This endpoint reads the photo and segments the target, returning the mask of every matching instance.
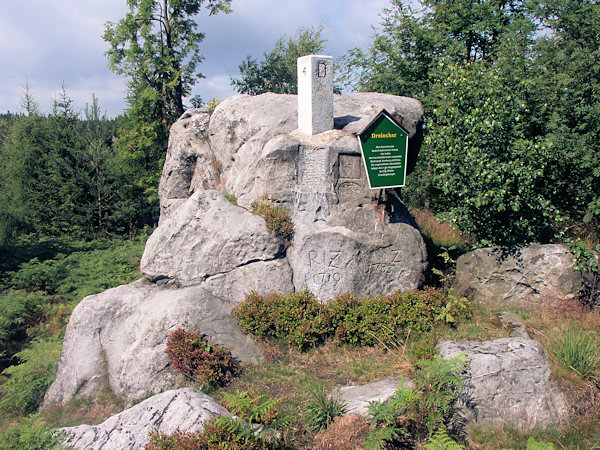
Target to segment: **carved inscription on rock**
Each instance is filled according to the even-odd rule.
[[[360,179],[362,176],[362,164],[361,157],[357,155],[345,154],[341,153],[338,157],[339,169],[339,178],[354,179]]]

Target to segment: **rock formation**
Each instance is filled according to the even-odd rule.
[[[86,298],[75,309],[68,324],[55,380],[46,395],[44,406],[65,404],[74,397],[93,398],[107,386],[116,395],[131,403],[152,393],[159,393],[177,386],[178,382],[165,351],[167,338],[176,328],[183,328],[189,331],[201,330],[212,342],[226,346],[241,362],[254,363],[262,362],[262,354],[250,338],[242,333],[229,312],[231,307],[200,286],[177,289],[161,288],[142,279]]]
[[[467,294],[476,301],[503,306],[537,307],[541,302],[550,304],[562,300],[575,298],[584,284],[582,274],[574,269],[576,263],[570,250],[562,245],[552,244],[546,245],[533,244],[520,248],[509,249],[495,248],[481,248],[463,255],[457,260],[456,283],[459,292]]]
[[[416,288],[422,283],[426,262],[425,246],[412,218],[395,193],[391,191],[381,204],[374,203],[374,192],[368,189],[356,135],[384,107],[409,133],[409,170],[414,166],[421,141],[422,106],[416,100],[397,96],[364,93],[351,96],[335,96],[335,129],[315,136],[307,136],[297,130],[297,96],[269,94],[257,96],[238,95],[222,103],[210,118],[201,110],[190,110],[172,127],[170,145],[159,189],[161,204],[161,224],[150,241],[142,262],[142,273],[151,280],[169,279],[178,285],[187,285],[213,273],[203,268],[190,279],[181,277],[181,271],[193,272],[201,265],[209,264],[204,244],[182,247],[189,229],[201,226],[198,221],[207,209],[198,203],[198,192],[226,191],[234,196],[241,207],[236,219],[222,219],[220,224],[233,220],[237,223],[249,221],[242,208],[250,209],[253,202],[266,199],[285,208],[291,215],[295,228],[293,244],[284,256],[291,270],[294,290],[306,286],[323,301],[348,291],[361,295],[372,295]],[[179,274],[174,274],[169,260],[161,267],[153,261],[170,256],[177,258],[184,253]],[[229,247],[220,235],[208,230],[203,240],[211,240],[211,245]],[[252,261],[276,258],[272,250],[268,256],[260,255]],[[225,212],[215,205],[212,219]],[[234,216],[233,207],[229,206],[226,214]]]
[[[482,424],[508,425],[526,429],[559,425],[568,419],[568,407],[562,394],[550,383],[550,364],[545,351],[541,344],[528,338],[514,337],[489,341],[464,343],[448,341],[438,343],[438,352],[444,359],[450,359],[462,353],[466,355],[467,367],[463,376],[463,389],[469,401],[458,407],[465,420]]]
[[[249,291],[286,293],[307,286],[322,302],[349,291],[359,295],[376,295],[418,288],[423,280],[426,263],[425,244],[410,215],[394,191],[376,203],[367,184],[356,134],[384,107],[409,132],[409,169],[413,167],[421,142],[422,105],[417,100],[389,95],[367,93],[335,98],[335,129],[312,137],[297,131],[297,99],[291,95],[235,96],[219,105],[212,115],[200,109],[189,110],[172,126],[167,155],[159,188],[161,223],[149,239],[140,265],[144,280],[85,298],[74,311],[68,325],[55,381],[46,395],[44,405],[63,404],[76,397],[94,397],[106,386],[128,402],[178,386],[164,351],[168,335],[177,328],[205,333],[211,341],[227,346],[240,361],[254,363],[263,358],[259,350],[248,337],[242,334],[229,313]],[[286,209],[294,222],[295,232],[291,246],[272,234],[264,219],[249,212],[253,202],[267,200]],[[236,196],[237,205],[227,200],[221,190]]]
[[[150,432],[155,429],[166,434],[171,434],[177,431],[192,432],[203,430],[203,422],[211,418],[231,414],[210,397],[193,389],[186,388],[166,392],[152,397],[95,426],[83,425],[58,430],[55,434],[65,436],[62,443],[70,448],[91,450],[110,449],[143,449],[150,439]]]

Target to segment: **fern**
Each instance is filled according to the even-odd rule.
[[[428,444],[425,445],[425,449],[430,450],[458,450],[466,448],[459,444],[450,437],[448,435],[446,427],[442,426],[433,434]]]

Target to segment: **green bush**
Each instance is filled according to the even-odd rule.
[[[410,333],[429,331],[436,323],[446,323],[453,324],[470,315],[467,299],[448,296],[441,290],[428,289],[402,293],[398,291],[390,296],[361,299],[351,294],[340,295],[328,304],[321,304],[307,289],[299,292],[287,295],[271,294],[267,298],[252,291],[234,310],[234,315],[244,330],[258,336],[281,341],[302,349],[307,349],[333,337],[336,342],[357,345],[387,345],[405,337]]]
[[[598,374],[600,370],[600,342],[589,334],[570,324],[558,337],[553,349],[556,357],[565,367],[574,371],[584,378],[591,378]]]
[[[180,373],[192,381],[214,385],[222,385],[232,380],[238,372],[238,365],[231,355],[230,351],[224,347],[218,345],[214,345],[207,341],[204,335],[200,333],[189,333],[179,328],[168,337],[166,352],[171,359],[170,364]]]
[[[260,295],[253,291],[247,295],[246,300],[233,309],[234,315],[243,329],[257,336],[279,340],[302,349],[310,348],[323,341],[330,331],[330,318],[316,298],[310,291],[304,289],[299,292],[285,296],[275,293],[271,294],[266,297]]]
[[[14,415],[25,415],[35,412],[41,404],[46,391],[54,379],[62,342],[57,336],[49,339],[34,339],[29,347],[15,355],[23,362],[5,369],[3,373],[9,377],[2,387],[4,395],[0,402],[0,410],[6,413]]]
[[[287,211],[282,207],[275,207],[268,201],[260,201],[252,203],[253,213],[254,214],[262,216],[265,220],[269,229],[278,237],[286,241],[291,241],[294,231],[294,227]]]
[[[0,450],[46,450],[52,448],[56,448],[59,437],[53,437],[53,430],[47,427],[45,423],[36,415],[33,415],[20,421],[18,425],[9,428],[0,435]]]
[[[11,289],[4,292],[0,293],[0,370],[7,364],[3,360],[9,361],[15,353],[22,349],[22,345],[27,337],[27,329],[39,321],[43,313],[44,306],[48,301],[47,296],[42,293]]]

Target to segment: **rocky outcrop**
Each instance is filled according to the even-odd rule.
[[[550,304],[561,300],[575,298],[582,287],[583,279],[581,273],[573,269],[576,263],[571,252],[565,246],[553,244],[545,245],[533,244],[519,249],[484,248],[473,251],[461,256],[457,261],[456,284],[461,293],[466,293],[476,301],[503,306],[535,307],[541,302]]]
[[[324,302],[347,291],[360,295],[376,295],[417,288],[422,283],[427,262],[425,244],[410,215],[394,190],[376,201],[367,184],[356,134],[384,107],[409,133],[409,165],[414,165],[421,140],[422,106],[417,100],[389,95],[367,93],[335,98],[335,129],[312,137],[297,131],[297,96],[269,94],[257,96],[238,95],[221,103],[211,116],[206,110],[189,110],[173,125],[159,190],[162,220],[148,241],[140,266],[144,280],[84,299],[74,312],[68,325],[56,379],[45,398],[45,405],[65,403],[75,397],[92,397],[107,386],[118,396],[130,401],[177,386],[164,352],[168,334],[178,328],[205,333],[211,341],[224,345],[242,362],[260,362],[261,352],[236,326],[229,312],[249,291],[286,293],[307,286]],[[290,247],[269,230],[264,219],[249,212],[254,201],[266,199],[285,208],[294,222],[295,234]],[[227,200],[220,190],[236,196],[237,205]]]
[[[271,272],[265,268],[270,266],[279,269],[274,271],[273,275],[261,281],[275,291],[290,290],[291,273],[288,265],[279,261],[285,246],[283,241],[274,237],[267,227],[264,219],[234,205],[217,191],[198,191],[183,204],[176,214],[164,221],[148,239],[141,263],[142,274],[151,281],[172,281],[178,286],[197,285],[216,275],[229,274],[243,267],[256,266],[259,262],[260,269],[254,271],[254,278],[249,272],[250,278],[256,279]],[[242,282],[242,287],[250,291],[249,286]],[[229,292],[220,292],[225,297],[229,296]]]
[[[114,394],[130,403],[146,396],[150,393],[158,393],[177,387],[178,381],[165,352],[168,335],[180,327],[190,331],[200,330],[212,342],[226,346],[238,360],[248,363],[262,362],[262,354],[250,338],[243,334],[230,314],[231,305],[221,300],[200,286],[177,289],[161,288],[147,281],[141,280],[130,284],[108,290],[100,294],[87,297],[75,308],[68,324],[55,380],[45,397],[44,406],[63,405],[74,397],[95,398],[102,390],[109,388]]]
[[[369,415],[368,407],[371,402],[379,402],[384,403],[395,394],[401,382],[404,387],[410,388],[414,387],[411,381],[398,377],[387,377],[375,382],[369,383],[363,385],[338,387],[333,391],[332,395],[337,398],[345,404],[344,413],[365,416]]]
[[[266,261],[275,258],[272,238],[257,230],[260,220],[251,218],[243,208],[250,209],[253,202],[266,199],[287,209],[296,227],[292,245],[284,256],[291,269],[294,290],[306,286],[323,302],[348,291],[361,295],[388,294],[398,289],[405,290],[415,289],[422,283],[426,264],[425,245],[412,217],[393,191],[378,203],[369,189],[361,160],[359,143],[355,136],[383,107],[409,132],[409,165],[414,165],[421,141],[422,106],[417,100],[382,94],[364,93],[351,96],[335,96],[335,129],[315,136],[309,136],[297,131],[297,97],[290,95],[265,94],[258,96],[237,95],[221,103],[210,118],[201,110],[189,110],[174,128],[159,192],[161,203],[161,225],[150,240],[142,262],[142,273],[151,280],[171,279],[182,285],[196,284],[210,274],[224,274],[246,263],[234,253],[234,249],[250,261]],[[224,190],[235,196],[240,207],[218,205],[205,207],[201,202],[217,197],[216,190]],[[189,176],[194,157],[196,164],[193,175]],[[255,255],[254,246],[265,250]]]
[[[188,388],[169,391],[152,397],[95,426],[85,425],[60,429],[55,434],[59,436],[65,436],[61,443],[70,448],[91,450],[110,449],[143,449],[149,441],[151,431],[156,430],[166,434],[171,434],[177,431],[192,432],[203,430],[203,422],[211,418],[231,414],[210,397],[193,389]]]
[[[445,359],[450,359],[462,353],[466,356],[467,367],[463,377],[464,397],[470,400],[459,406],[459,411],[464,418],[471,422],[516,426],[525,429],[554,426],[565,422],[568,418],[568,409],[564,397],[550,383],[550,365],[545,351],[541,344],[526,338],[504,338],[492,341],[462,343],[450,341],[443,341],[438,344],[438,353]]]

